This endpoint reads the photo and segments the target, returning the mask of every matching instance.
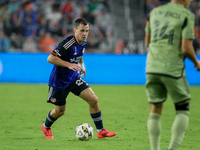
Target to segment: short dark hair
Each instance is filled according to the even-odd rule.
[[[80,19],[76,19],[75,22],[75,28],[79,28],[77,27],[81,24],[83,24],[84,26],[90,23],[84,18],[78,18]]]

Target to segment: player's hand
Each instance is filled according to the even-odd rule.
[[[195,64],[195,69],[196,67],[197,71],[200,71],[200,62],[199,60],[197,64]]]
[[[83,74],[84,74],[84,77],[86,77],[86,73],[85,69],[81,69],[80,73],[79,71],[80,75]]]
[[[81,71],[82,70],[80,66],[78,64],[70,63],[68,67],[70,69],[74,71]]]

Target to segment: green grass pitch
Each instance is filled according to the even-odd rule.
[[[67,107],[65,115],[60,118],[52,125],[52,131],[55,139],[44,139],[40,126],[45,120],[47,113],[53,108],[53,104],[47,104],[46,101],[48,94],[48,89],[47,85],[39,84],[0,84],[0,149],[3,150],[95,150],[150,150],[147,129],[147,120],[149,113],[149,105],[146,96],[144,86],[102,85],[90,85],[98,97],[103,119],[104,127],[109,130],[117,132],[116,136],[111,138],[99,139],[97,138],[95,126],[89,114],[88,104],[76,96],[70,94],[67,99]],[[183,141],[179,150],[199,150],[200,148],[199,140],[200,134],[200,117],[199,119],[200,111],[200,87],[190,87],[192,98],[190,105],[190,122]],[[175,114],[174,107],[170,98],[169,97],[165,104],[162,117],[162,122],[161,149],[167,149],[170,137],[170,130]],[[94,129],[94,137],[89,141],[79,141],[75,135],[75,127],[82,122],[86,122],[92,125]]]

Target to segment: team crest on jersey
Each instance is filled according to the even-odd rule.
[[[84,47],[82,53],[86,52],[85,51],[85,48]]]
[[[77,48],[75,46],[75,51],[73,55],[77,55]]]
[[[51,97],[53,98],[50,99],[52,103],[55,103],[56,102],[56,98]]]

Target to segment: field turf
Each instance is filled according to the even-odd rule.
[[[67,99],[67,107],[65,115],[60,118],[52,125],[52,131],[55,139],[44,139],[43,134],[40,128],[41,124],[45,121],[47,113],[53,108],[53,104],[47,104],[46,101],[48,94],[48,89],[47,85],[39,84],[0,84],[0,150],[150,150],[146,124],[149,113],[149,105],[146,96],[144,86],[130,86],[98,85],[90,85],[98,97],[102,113],[103,122],[106,129],[117,132],[116,136],[111,138],[101,139],[99,140],[96,135],[96,130],[93,122],[89,114],[88,104],[76,96],[70,94]],[[183,141],[179,150],[199,150],[200,148],[199,140],[200,134],[200,117],[199,119],[200,111],[200,87],[190,87],[192,98],[190,105],[190,121],[189,126]],[[175,114],[174,107],[170,98],[169,97],[165,104],[162,119],[161,150],[167,150],[170,137],[170,130]],[[92,125],[95,129],[93,138],[89,141],[79,141],[75,136],[75,127],[82,122],[86,122]]]

